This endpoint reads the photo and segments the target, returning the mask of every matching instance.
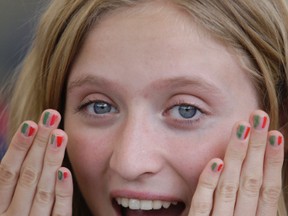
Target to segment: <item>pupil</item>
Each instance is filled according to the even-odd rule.
[[[97,102],[99,103],[95,103],[94,108],[95,113],[99,114],[103,114],[107,113],[111,111],[111,105],[106,104],[108,103],[101,102]]]
[[[181,105],[178,110],[179,110],[180,115],[184,118],[189,119],[187,118],[192,118],[196,113],[197,109],[194,107],[190,105]]]

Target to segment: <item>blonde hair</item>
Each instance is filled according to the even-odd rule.
[[[288,48],[287,34],[288,30],[288,10],[285,0],[247,0],[235,1],[219,0],[215,1],[205,0],[171,0],[170,2],[182,10],[190,14],[196,22],[217,38],[235,49],[243,59],[244,65],[249,72],[257,90],[262,107],[271,116],[271,129],[278,129],[287,122],[288,88],[288,72],[287,68]],[[89,31],[107,12],[123,7],[129,7],[138,4],[148,2],[141,0],[53,0],[41,20],[35,39],[30,51],[25,60],[14,89],[10,104],[10,134],[14,133],[23,120],[29,119],[37,121],[42,111],[47,108],[57,109],[63,115],[65,103],[66,84],[71,64]],[[283,199],[279,209],[279,215],[287,216]],[[288,170],[283,170],[283,185],[288,186]]]

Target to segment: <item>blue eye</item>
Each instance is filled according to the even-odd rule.
[[[93,108],[95,113],[99,114],[103,114],[108,113],[111,111],[112,107],[111,105],[103,102],[96,102],[98,103],[94,103]]]
[[[181,116],[182,117],[186,119],[190,119],[190,118],[194,117],[197,111],[197,108],[193,106],[189,105],[181,105],[179,106],[178,107],[178,111]]]
[[[177,105],[171,108],[169,112],[172,117],[178,119],[186,119],[199,118],[199,114],[200,116],[202,113],[198,108],[192,105],[188,104],[179,104],[181,105]]]
[[[110,104],[106,102],[102,101],[96,101],[92,102],[89,102],[89,103],[85,105],[88,113],[92,114],[103,115],[111,113],[116,113],[117,111],[117,109]]]

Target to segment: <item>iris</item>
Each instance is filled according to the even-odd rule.
[[[111,112],[112,106],[110,104],[103,102],[98,102],[94,104],[94,112],[97,114],[105,114]]]
[[[194,117],[197,111],[197,108],[193,106],[189,105],[180,105],[178,108],[179,113],[181,116],[182,117],[186,119],[188,119]]]

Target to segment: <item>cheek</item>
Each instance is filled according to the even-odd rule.
[[[227,130],[225,133],[219,133],[219,131],[209,131],[202,135],[202,133],[197,133],[197,135],[192,135],[188,137],[180,138],[175,139],[171,138],[170,147],[171,147],[170,158],[175,170],[180,174],[190,188],[190,189],[194,194],[198,181],[198,179],[202,171],[209,161],[214,158],[219,158],[223,159],[225,154],[226,149],[229,142],[229,138],[231,132]],[[224,137],[223,134],[228,134]],[[209,134],[209,136],[206,135]],[[177,145],[174,144],[177,143]],[[177,154],[174,153],[177,152]]]
[[[89,130],[85,130],[69,131],[68,129],[67,134],[70,141],[68,142],[67,149],[68,155],[73,168],[77,174],[77,176],[88,181],[92,179],[99,178],[101,173],[106,169],[109,163],[110,152],[111,154],[108,138],[110,136],[104,136],[100,137],[94,134],[89,132]]]

